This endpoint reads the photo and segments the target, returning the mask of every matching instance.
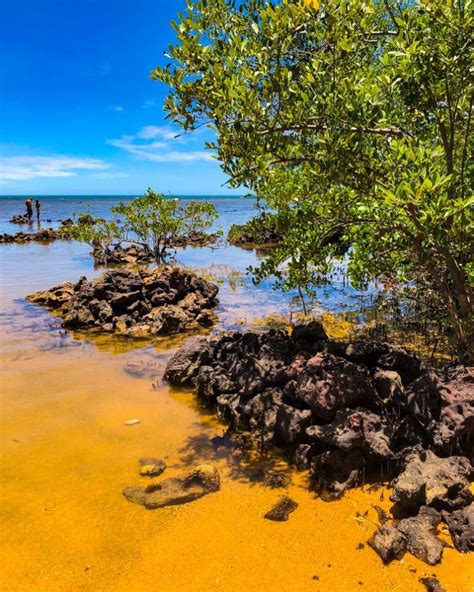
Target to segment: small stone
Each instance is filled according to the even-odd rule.
[[[140,475],[144,476],[153,477],[158,476],[163,473],[166,467],[166,463],[161,459],[153,457],[144,457],[139,459],[139,463],[140,467],[139,471]]]
[[[138,424],[142,422],[141,421],[140,419],[131,419],[124,422],[125,427],[126,426],[133,426]]]
[[[269,520],[276,521],[287,521],[289,514],[293,512],[298,506],[297,502],[296,502],[287,496],[280,497],[280,499],[271,510],[266,513],[264,517]]]

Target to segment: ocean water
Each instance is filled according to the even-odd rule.
[[[178,264],[192,267],[213,278],[220,284],[221,313],[223,320],[230,311],[232,316],[241,314],[242,318],[279,314],[286,315],[301,310],[301,302],[296,291],[286,292],[274,289],[273,281],[269,280],[255,286],[247,272],[248,267],[258,265],[260,254],[223,243],[216,247],[178,249],[176,256]],[[94,266],[89,246],[72,241],[56,241],[51,243],[0,244],[0,269],[1,301],[5,303],[23,299],[28,293],[47,288],[67,280],[74,281],[83,275],[91,278],[104,270]],[[110,219],[113,215],[110,209],[120,201],[129,201],[136,196],[34,196],[41,201],[42,227],[57,227],[62,219],[73,218],[81,213],[88,212],[93,216]],[[176,196],[185,202],[191,199],[210,200],[216,208],[219,217],[211,230],[222,230],[225,236],[232,224],[242,224],[258,212],[255,198],[219,196],[201,196],[197,198],[186,196]],[[342,277],[336,276],[330,285],[319,288],[313,305],[316,311],[327,310],[335,312],[357,309],[367,294],[358,292],[345,285]],[[31,226],[13,224],[8,221],[13,215],[25,213],[24,202],[27,196],[0,196],[0,233],[14,233],[20,231],[35,231],[39,228],[35,219]]]

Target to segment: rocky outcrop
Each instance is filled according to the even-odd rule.
[[[392,483],[393,490],[390,499],[395,503],[408,508],[418,508],[422,506],[430,506],[439,510],[443,509],[451,510],[466,506],[472,499],[472,495],[469,489],[469,482],[473,474],[473,469],[469,460],[465,457],[455,456],[441,459],[429,450],[423,450],[409,454],[406,458],[405,468],[401,473]]]
[[[248,249],[259,248],[268,248],[276,246],[282,242],[283,236],[277,227],[275,215],[263,213],[259,216],[251,219],[244,224],[240,225],[232,225],[228,234],[228,240],[230,244]]]
[[[472,504],[468,506],[455,511],[451,513],[444,511],[442,512],[443,520],[447,525],[453,541],[453,543],[457,550],[464,553],[474,551],[474,507]]]
[[[324,498],[333,499],[368,479],[378,481],[393,477],[391,498],[399,522],[386,523],[370,541],[386,563],[403,553],[405,549],[430,564],[440,561],[443,547],[436,535],[436,528],[441,518],[449,525],[461,548],[469,546],[470,515],[458,514],[472,499],[468,484],[473,472],[471,461],[474,440],[467,408],[474,403],[470,370],[459,367],[442,373],[428,368],[412,353],[386,343],[356,342],[348,345],[329,340],[321,324],[314,321],[308,325],[294,327],[291,333],[272,330],[265,333],[247,332],[229,332],[191,342],[179,350],[167,364],[165,377],[172,385],[194,387],[198,396],[229,423],[229,433],[263,448],[280,448],[300,468],[308,469],[313,487]]]
[[[119,244],[117,244],[105,251],[102,246],[97,245],[93,248],[92,255],[97,265],[129,265],[146,264],[155,261],[155,256],[150,252],[144,249],[142,246],[133,244],[125,247]],[[170,248],[193,246],[191,247],[203,247],[217,242],[217,234],[209,234],[198,231],[190,231],[186,236],[178,237],[171,241]]]
[[[310,468],[316,486],[337,495],[360,482],[365,472],[385,470],[395,476],[405,466],[409,451],[416,447],[431,450],[441,458],[429,456],[435,463],[470,466],[468,459],[446,461],[445,445],[437,445],[437,436],[444,426],[442,418],[449,414],[452,405],[474,405],[474,393],[465,387],[469,374],[464,368],[451,371],[451,377],[431,371],[412,353],[385,343],[356,342],[348,345],[328,340],[321,323],[313,322],[308,325],[294,327],[291,333],[273,330],[266,333],[231,332],[190,343],[178,351],[168,363],[165,377],[172,385],[194,387],[199,397],[215,408],[220,415],[229,421],[231,430],[250,433],[261,445],[282,447],[300,468]],[[450,454],[457,452],[459,457],[471,456],[473,445],[462,426],[469,423],[465,416],[450,433]],[[416,501],[415,507],[431,502],[421,499]],[[452,499],[454,491],[447,485]],[[433,474],[439,474],[438,465]]]
[[[40,242],[50,242],[56,240],[65,240],[69,239],[68,231],[61,227],[57,229],[45,228],[36,232],[18,232],[13,235],[8,233],[0,234],[0,243],[17,243]]]
[[[27,298],[30,302],[43,305],[56,310],[62,316],[65,327],[77,329],[91,329],[106,332],[114,332],[128,337],[143,338],[197,330],[211,326],[214,321],[213,308],[216,304],[217,287],[192,273],[180,268],[167,267],[150,270],[142,270],[138,272],[123,270],[110,271],[90,282],[84,276],[75,284],[67,282],[50,290],[33,294]]]
[[[128,487],[123,490],[123,494],[128,501],[142,505],[149,509],[154,509],[171,505],[181,504],[190,502],[200,498],[210,493],[218,491],[220,487],[220,478],[217,469],[210,465],[200,465],[183,477],[179,478],[169,478],[157,483],[152,484],[146,487]]]

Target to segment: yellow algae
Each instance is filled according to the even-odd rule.
[[[30,340],[15,342],[15,352],[8,345],[12,335],[5,336],[0,356],[2,367],[1,471],[2,484],[0,588],[6,592],[110,592],[121,592],[288,591],[341,592],[360,590],[375,592],[421,592],[420,576],[436,574],[447,592],[468,592],[474,585],[473,556],[461,555],[448,546],[441,565],[429,567],[407,554],[403,560],[384,567],[379,557],[365,544],[377,526],[376,505],[389,510],[388,489],[366,487],[349,492],[341,501],[328,503],[309,492],[306,473],[296,473],[281,459],[244,454],[215,445],[214,438],[223,435],[225,428],[211,412],[202,409],[191,392],[169,390],[165,385],[153,388],[149,379],[133,378],[123,371],[126,362],[139,358],[140,352],[123,350],[113,354],[109,348],[83,344],[65,350],[36,348]],[[151,511],[126,501],[121,492],[125,486],[150,484],[150,479],[138,476],[138,458],[154,455],[165,460],[168,467],[159,479],[180,475],[199,463],[212,463],[221,473],[221,490],[192,503]],[[292,477],[288,490],[270,489],[255,477],[255,468],[266,463]],[[262,518],[284,492],[300,504],[285,523],[275,523]],[[123,423],[136,416],[142,423],[128,429]]]
[[[325,330],[327,334],[331,339],[340,340],[344,340],[346,341],[352,339],[360,330],[360,326],[355,323],[348,320],[342,315],[337,315],[326,312],[322,314],[321,319]]]

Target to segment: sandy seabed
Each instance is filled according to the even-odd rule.
[[[379,557],[365,543],[377,526],[376,505],[389,509],[388,489],[369,490],[369,486],[349,492],[342,500],[328,503],[316,498],[307,488],[306,473],[297,473],[280,463],[293,479],[288,491],[272,489],[247,478],[243,461],[231,450],[214,449],[211,439],[222,434],[225,428],[197,404],[192,393],[172,391],[148,377],[135,378],[123,371],[128,361],[148,360],[160,375],[172,350],[122,348],[119,341],[89,343],[58,331],[32,330],[25,316],[25,332],[4,322],[1,328],[2,401],[1,438],[1,590],[6,592],[145,591],[176,592],[233,591],[332,591],[408,592],[425,589],[417,579],[434,573],[448,592],[468,592],[474,588],[474,558],[446,547],[442,564],[432,568],[407,554],[403,560],[384,567]],[[189,504],[150,511],[128,502],[121,494],[123,487],[151,482],[138,475],[138,459],[143,456],[159,456],[169,465],[162,477],[177,475],[202,462],[211,462],[221,471],[221,490]],[[262,517],[284,492],[300,503],[287,522],[274,523]],[[138,425],[124,426],[127,419],[141,419]]]

